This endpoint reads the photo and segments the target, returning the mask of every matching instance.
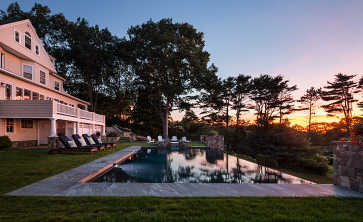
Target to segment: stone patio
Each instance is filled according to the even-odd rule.
[[[349,190],[330,184],[221,184],[199,184],[187,183],[183,184],[163,183],[80,183],[79,181],[107,166],[113,163],[132,152],[136,151],[142,147],[138,146],[131,146],[127,148],[115,153],[46,179],[40,181],[9,193],[6,195],[33,196],[150,196],[173,197],[230,196],[279,196],[283,197],[324,196],[359,197],[363,198],[363,194]]]

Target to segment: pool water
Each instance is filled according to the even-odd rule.
[[[117,166],[116,164],[111,170],[92,181],[93,182],[130,183],[224,183],[238,183],[242,184],[249,183],[310,183],[312,182],[280,172],[222,152],[206,148],[198,149],[194,148],[177,150],[150,148],[144,148],[128,159]]]

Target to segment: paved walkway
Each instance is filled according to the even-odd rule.
[[[6,195],[37,196],[149,196],[176,197],[227,196],[280,196],[284,197],[303,196],[331,196],[354,197],[363,197],[362,193],[355,192],[338,187],[331,184],[221,184],[202,184],[184,183],[186,184],[160,183],[77,183],[82,179],[126,155],[136,150],[140,149],[140,146],[132,146],[118,152],[96,160],[89,163],[46,179],[40,181],[9,193]]]

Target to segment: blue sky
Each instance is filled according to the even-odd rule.
[[[295,96],[300,96],[310,86],[324,86],[327,80],[332,80],[334,74],[341,72],[349,74],[361,74],[363,70],[363,1],[356,0],[334,1],[303,0],[299,1],[291,0],[245,1],[187,0],[179,1],[167,0],[163,1],[111,0],[97,1],[75,0],[38,0],[24,0],[18,2],[24,10],[28,10],[36,2],[48,5],[53,12],[62,12],[69,20],[74,20],[78,17],[84,17],[93,25],[97,24],[101,27],[107,27],[113,34],[123,37],[130,26],[140,24],[150,19],[157,20],[168,17],[177,22],[188,22],[205,34],[206,48],[211,54],[211,60],[219,69],[219,76],[224,77],[241,73],[255,76],[263,73],[274,74],[282,74],[294,84],[298,85],[299,90]],[[0,9],[5,10],[12,1],[6,0],[1,0]]]

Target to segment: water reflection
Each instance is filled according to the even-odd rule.
[[[210,149],[187,149],[177,150],[155,149],[143,149],[130,159],[115,167],[107,173],[98,178],[94,182],[132,182],[155,183],[308,183],[308,181],[289,175],[280,172],[218,151]]]

